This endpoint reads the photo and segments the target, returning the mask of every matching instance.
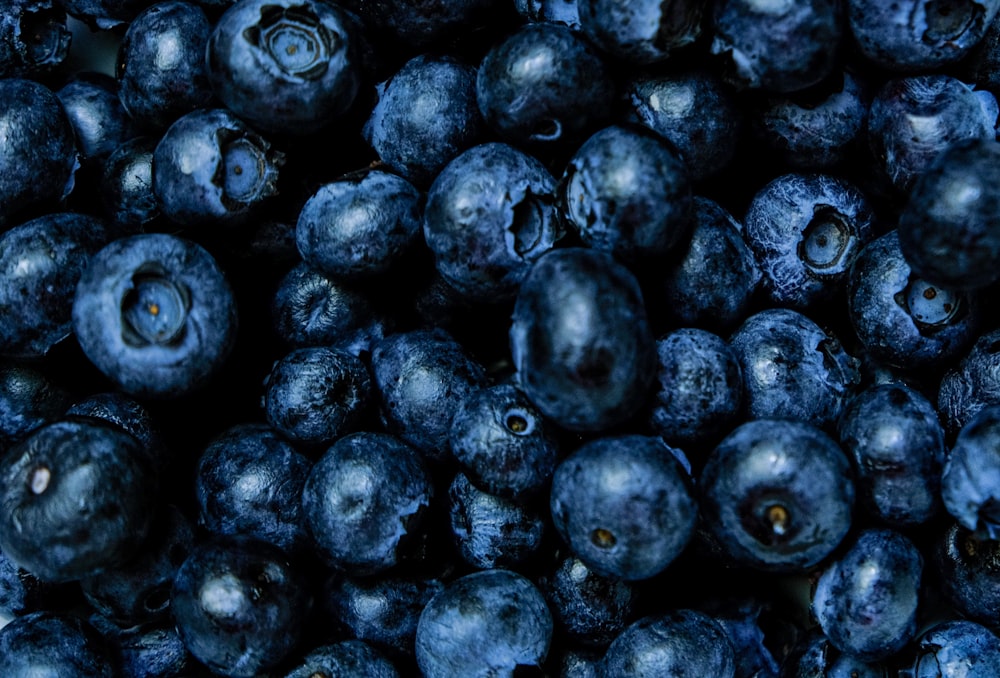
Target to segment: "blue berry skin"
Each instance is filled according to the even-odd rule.
[[[5,151],[0,157],[0,229],[8,228],[14,223],[13,218],[21,219],[20,213],[31,209],[46,208],[58,203],[71,192],[74,182],[74,175],[79,165],[74,129],[69,117],[55,93],[43,85],[32,80],[17,78],[2,78],[0,82],[0,126],[4,131]]]
[[[186,648],[172,620],[123,628],[95,613],[89,619],[90,623],[100,632],[109,646],[121,678],[175,678],[194,674],[198,663]]]
[[[333,567],[353,575],[373,574],[387,570],[397,563],[406,538],[413,538],[420,529],[433,494],[429,473],[419,451],[398,438],[384,433],[360,432],[341,437],[327,450],[310,471],[303,488],[301,502],[303,515],[317,553]]]
[[[1000,542],[978,536],[953,520],[935,539],[932,547],[931,556],[942,596],[961,616],[992,627],[1000,624]]]
[[[971,49],[963,60],[958,63],[956,68],[959,78],[966,82],[973,83],[980,88],[996,92],[1000,87],[1000,28],[995,16],[993,21],[989,22],[983,36]]]
[[[364,137],[385,165],[420,188],[426,188],[446,165],[461,153],[484,140],[486,128],[478,107],[475,91],[476,69],[447,55],[422,54],[409,60],[391,77],[377,86],[377,99],[362,130]]]
[[[160,139],[153,154],[153,189],[159,203],[162,214],[176,224],[186,227],[217,227],[220,222],[232,223],[249,217],[262,202],[275,194],[279,169],[284,162],[283,154],[273,149],[268,141],[254,132],[231,112],[225,109],[197,109],[175,120]]]
[[[686,246],[677,249],[684,251],[673,264],[668,266],[659,285],[664,301],[656,310],[669,325],[677,327],[696,327],[715,332],[730,332],[748,315],[752,299],[760,283],[761,274],[754,257],[742,235],[742,226],[720,205],[706,198],[695,196],[692,205],[692,232]]]
[[[60,0],[68,14],[85,23],[92,31],[113,29],[131,21],[149,4],[150,0]],[[206,2],[212,2],[216,0],[202,0]]]
[[[964,527],[985,539],[997,539],[1000,535],[1000,456],[1000,405],[991,405],[980,410],[961,428],[944,463],[941,479],[941,494],[946,510]]]
[[[377,342],[382,340],[392,327],[391,320],[384,314],[377,311],[367,293],[348,284],[333,279],[300,262],[291,268],[279,282],[273,296],[271,303],[274,330],[284,344],[293,349],[314,346],[326,346],[347,351],[353,355],[369,354]]]
[[[691,181],[685,164],[676,150],[661,137],[642,128],[616,125],[597,131],[581,145],[566,166],[561,183],[562,200],[567,218],[588,247],[610,252],[623,261],[633,262],[662,257],[680,248],[690,235]]]
[[[450,162],[435,179],[428,191],[423,227],[424,238],[434,257],[436,268],[448,283],[471,300],[490,302],[505,301],[513,297],[531,264],[552,248],[563,232],[561,217],[557,204],[556,181],[546,168],[535,158],[507,144],[491,141],[466,150]]]
[[[164,0],[150,4],[130,22],[119,47],[116,74],[121,102],[137,126],[149,134],[162,132],[178,118],[197,109],[209,107],[214,102],[205,61],[205,52],[212,26],[203,8],[198,4],[181,0]]]
[[[628,626],[610,645],[601,663],[599,677],[604,678],[627,675],[636,678],[682,678],[686,676],[712,676],[716,678],[736,678],[736,663],[733,647],[723,628],[707,615],[690,609],[677,609],[644,617]]]
[[[451,582],[426,605],[418,621],[415,643],[416,661],[425,678],[483,678],[516,675],[518,671],[538,670],[548,653],[553,629],[552,615],[541,592],[529,579],[508,570],[490,569],[466,575]]]
[[[44,373],[32,365],[13,361],[0,361],[0,454],[6,448],[24,438],[34,430],[46,424],[52,423],[62,417],[70,403],[70,394]]]
[[[476,488],[463,473],[457,473],[448,490],[448,506],[452,536],[462,559],[476,569],[502,568],[518,570],[528,564],[541,549],[546,530],[546,521],[541,510],[531,505],[500,498]]]
[[[891,366],[907,369],[917,369],[947,364],[966,350],[974,340],[981,322],[979,302],[975,295],[934,285],[915,274],[906,261],[900,248],[898,230],[893,230],[865,245],[855,261],[847,283],[848,315],[857,338],[871,356]]]
[[[760,570],[778,572],[801,572],[816,565],[839,545],[851,527],[856,493],[854,475],[849,459],[835,441],[816,427],[800,421],[760,419],[744,423],[731,432],[710,454],[699,478],[699,504],[704,525],[723,552],[736,562]]]
[[[374,347],[371,363],[380,400],[382,416],[388,430],[417,448],[427,459],[440,461],[450,457],[449,438],[452,418],[469,394],[487,385],[485,371],[452,336],[442,329],[416,330],[389,335]]]
[[[951,289],[962,290],[982,288],[1000,279],[1000,190],[996,189],[999,178],[1000,144],[991,136],[987,139],[953,143],[938,156],[914,185],[900,215],[897,229],[902,252],[913,272],[931,282]]]
[[[703,14],[707,3],[697,0],[683,0],[665,5],[657,0],[643,0],[624,4],[610,0],[577,0],[578,15],[582,32],[604,51],[627,63],[637,65],[647,65],[665,61],[676,51],[694,42],[701,35]]]
[[[391,47],[387,51],[402,48],[405,53],[425,52],[432,51],[437,43],[445,44],[449,41],[461,38],[465,34],[478,34],[504,4],[496,0],[464,0],[460,2],[449,0],[350,0],[347,5],[355,9],[363,19],[372,36],[382,36]]]
[[[324,445],[353,430],[358,426],[369,404],[373,401],[374,389],[368,367],[357,357],[345,351],[322,347],[297,348],[277,360],[266,378],[263,400],[265,419],[281,434],[292,442],[310,446]]]
[[[834,647],[820,630],[816,629],[794,647],[781,666],[780,674],[781,678],[889,678],[888,668],[879,663],[867,663],[851,655],[842,653]]]
[[[820,626],[831,643],[843,652],[868,662],[881,661],[900,651],[917,634],[917,617],[924,558],[910,539],[893,530],[879,528],[862,531],[846,551],[824,569],[813,592],[811,606]]]
[[[420,614],[431,598],[445,588],[439,578],[423,579],[401,575],[384,574],[377,577],[348,577],[334,574],[324,586],[322,600],[324,608],[336,623],[344,627],[348,635],[364,641],[385,652],[387,656],[412,658],[417,625]]]
[[[0,78],[32,78],[47,74],[64,63],[69,52],[71,33],[66,23],[66,14],[61,3],[51,0],[10,0],[0,16]]]
[[[93,364],[125,392],[136,397],[175,398],[199,388],[219,369],[231,350],[237,327],[236,305],[229,285],[213,257],[198,244],[169,234],[143,234],[115,240],[95,254],[78,285],[73,305],[73,329],[81,348]]]
[[[744,236],[763,274],[763,288],[773,305],[802,309],[829,301],[843,287],[852,264],[865,244],[872,239],[874,211],[863,193],[850,182],[830,175],[793,173],[780,176],[767,184],[753,197],[744,218]]]
[[[743,382],[742,369],[732,348],[720,337],[710,332],[694,328],[679,328],[660,337],[656,343],[657,356],[656,385],[650,418],[653,430],[669,444],[685,449],[714,444],[739,423],[743,410]]]
[[[125,141],[114,149],[104,162],[99,184],[102,213],[106,219],[124,233],[135,234],[160,216],[159,201],[153,189],[153,178],[152,161],[158,138],[147,136],[138,136]]]
[[[0,550],[0,618],[5,622],[13,618],[44,610],[51,610],[59,607],[59,601],[67,598],[68,589],[74,583],[64,584],[43,581],[15,563]]]
[[[225,107],[260,131],[274,133],[300,135],[316,132],[347,112],[353,104],[366,76],[364,62],[367,47],[359,18],[339,5],[321,0],[239,0],[230,6],[214,25],[207,45],[206,60],[212,90]]]
[[[699,606],[699,610],[708,614],[724,629],[734,649],[736,665],[736,676],[758,678],[779,678],[779,662],[789,650],[786,638],[779,647],[773,640],[786,630],[781,628],[787,621],[773,618],[775,605],[763,597],[738,595],[734,598],[710,599],[706,605]]]
[[[937,409],[949,435],[957,434],[980,411],[986,407],[1000,404],[1000,330],[993,330],[980,335],[966,354],[942,376],[937,396]]]
[[[299,572],[290,565],[284,553],[275,546],[247,537],[211,539],[196,547],[180,567],[174,579],[170,597],[170,606],[183,642],[194,657],[213,672],[234,678],[252,678],[276,666],[289,656],[302,637],[312,598]]]
[[[296,243],[303,260],[313,268],[331,277],[344,280],[359,279],[386,272],[419,243],[423,220],[423,197],[419,190],[405,179],[389,172],[376,169],[369,169],[350,174],[322,186],[306,201],[299,213],[296,228]]]
[[[115,678],[118,674],[110,649],[98,631],[88,622],[65,613],[39,611],[15,619],[0,630],[0,675],[15,677],[40,676],[71,676],[75,678]]]
[[[194,547],[195,537],[192,527],[177,507],[170,505],[160,508],[151,526],[149,535],[136,553],[121,565],[104,569],[99,574],[81,579],[80,585],[86,599],[93,609],[116,624],[125,627],[169,619],[170,590],[175,573]]]
[[[553,570],[539,580],[539,586],[548,603],[554,619],[556,631],[572,642],[595,648],[606,648],[624,629],[632,620],[634,612],[638,607],[640,594],[632,583],[612,577],[606,577],[596,573],[581,560],[571,555],[561,559]]]
[[[66,111],[74,130],[81,163],[85,166],[100,164],[122,143],[133,136],[133,124],[129,115],[123,107],[119,95],[119,89],[112,76],[97,72],[81,72],[76,74],[55,93]]]
[[[846,4],[848,23],[856,46],[867,59],[884,68],[896,71],[932,70],[958,61],[980,41],[1000,8],[1000,3],[995,0],[978,0],[966,3],[931,3],[918,0],[905,0],[901,2],[883,3],[878,0],[848,0]]]
[[[596,573],[629,581],[647,579],[663,571],[685,549],[693,534],[698,510],[690,477],[669,447],[658,438],[636,435],[597,438],[583,445],[558,465],[552,481],[550,507],[555,528],[575,555]]]
[[[679,151],[687,166],[691,179],[695,181],[703,180],[719,172],[733,159],[739,136],[743,129],[745,116],[721,78],[707,71],[692,70],[674,74],[643,74],[627,80],[623,86],[623,93],[627,101],[625,120],[642,124],[671,142]]]
[[[985,90],[975,90],[969,85],[951,76],[940,74],[928,74],[902,77],[888,81],[877,91],[870,106],[867,127],[868,144],[877,168],[900,193],[910,192],[918,178],[944,150],[956,142],[967,139],[994,139],[999,106],[994,95]]]
[[[0,234],[0,310],[5,321],[0,324],[0,354],[11,357],[32,358],[43,356],[54,346],[72,333],[71,312],[75,288],[90,260],[109,240],[108,226],[100,219],[76,212],[53,212],[18,225]]]
[[[846,70],[836,78],[836,85],[818,102],[810,95],[771,96],[751,116],[752,126],[770,150],[776,153],[787,165],[800,171],[827,171],[848,158],[849,153],[863,142],[871,96],[864,82]]]
[[[914,657],[912,668],[900,669],[900,678],[991,678],[1000,674],[1000,639],[986,627],[969,620],[946,620],[936,624],[922,633],[916,640],[913,649]]]
[[[195,496],[197,503],[199,524],[213,534],[230,535],[247,535],[273,544],[290,553],[302,552],[309,544],[301,503],[301,493],[313,463],[264,423],[234,425],[222,433],[207,446],[197,462],[195,480]]]
[[[773,417],[807,422],[821,428],[830,427],[835,423],[845,405],[853,395],[860,380],[858,361],[844,350],[836,336],[826,331],[802,313],[790,309],[772,308],[750,315],[730,338],[729,342],[742,367],[745,387],[744,397],[748,418],[756,419]]]
[[[842,35],[843,13],[841,3],[834,0],[813,0],[762,4],[751,0],[720,0],[714,3],[711,19],[711,51],[723,65],[725,77],[735,86],[742,89],[760,89],[771,92],[785,93],[803,89],[819,82],[831,73],[837,62],[837,52]],[[806,41],[800,36],[810,36]]]
[[[519,15],[530,22],[541,22],[546,21],[564,24],[575,30],[581,29],[577,0],[514,0],[515,7]]]
[[[858,505],[869,515],[881,523],[898,528],[910,527],[924,524],[940,513],[942,506],[940,498],[941,471],[947,451],[944,430],[933,404],[921,393],[903,384],[896,383],[871,386],[858,394],[846,407],[836,429],[843,449],[853,458],[857,475]]]
[[[2,460],[0,471],[0,549],[19,566],[46,581],[68,581],[83,578],[121,564],[136,553],[149,531],[157,496],[157,481],[138,441],[123,431],[92,419],[63,420],[41,427],[9,450]]]
[[[285,674],[285,678],[313,678],[317,676],[364,676],[368,678],[396,678],[400,675],[391,661],[385,657],[377,650],[361,640],[345,640],[340,642],[315,648],[309,652],[290,670]]]
[[[471,392],[454,413],[449,434],[450,451],[469,480],[484,491],[502,498],[515,499],[535,495],[548,486],[558,458],[559,445],[552,427],[521,391],[511,384],[500,384]]]
[[[487,124],[504,140],[515,145],[540,149],[545,148],[573,147],[606,122],[610,114],[608,102],[614,100],[616,88],[605,59],[584,37],[562,23],[529,23],[514,31],[487,53],[479,67],[476,84],[477,103]]]
[[[117,427],[136,438],[146,452],[151,464],[157,472],[165,471],[170,463],[169,453],[158,426],[150,412],[142,403],[118,391],[92,393],[75,402],[65,410],[66,416],[83,417],[91,417]]]
[[[655,344],[639,285],[631,272],[607,253],[584,248],[553,249],[533,265],[518,291],[509,332],[510,347],[519,387],[543,414],[563,428],[578,431],[601,431],[628,420],[646,402],[655,373]]]

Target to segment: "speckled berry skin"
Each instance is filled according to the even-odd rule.
[[[607,577],[597,574],[581,560],[571,555],[560,560],[551,572],[540,579],[539,584],[552,612],[556,629],[573,640],[589,647],[604,648],[612,642],[631,621],[635,612],[640,606],[640,592],[635,584],[613,577]]]
[[[358,17],[337,4],[320,0],[240,0],[231,5],[214,25],[207,44],[206,60],[212,91],[227,108],[259,130],[266,132],[300,135],[316,132],[349,110],[366,76],[365,53],[368,49]]]

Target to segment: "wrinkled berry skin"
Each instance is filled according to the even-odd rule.
[[[85,167],[99,165],[122,143],[133,136],[133,123],[121,102],[118,87],[112,77],[103,73],[83,72],[75,75],[56,92],[74,128],[80,159]]]
[[[913,670],[915,676],[932,676],[936,678],[992,678],[1000,674],[1000,639],[986,627],[969,620],[947,620],[936,624],[922,633],[915,641]]]
[[[921,0],[906,0],[886,4],[880,0],[846,0],[848,22],[855,43],[865,57],[886,69],[901,71],[910,71],[934,69],[960,60],[981,40],[1000,8],[1000,3],[995,0],[980,0],[940,3]]]
[[[645,617],[631,624],[612,642],[600,664],[599,678],[612,678],[616,676],[633,676],[637,678],[682,678],[690,675],[732,678],[736,677],[736,661],[733,647],[723,628],[715,621],[703,613],[687,609],[680,609]]]
[[[803,89],[817,83],[830,73],[836,63],[836,56],[842,33],[842,7],[838,0],[810,0],[794,2],[758,2],[754,0],[718,0],[713,3],[711,52],[724,64],[726,78],[738,88],[761,89],[772,92],[789,92]],[[797,39],[808,34],[809,40]]]
[[[584,248],[568,248],[552,250],[534,264],[521,286],[516,300],[509,334],[511,351],[519,385],[536,407],[562,427],[578,431],[599,431],[624,421],[637,412],[647,398],[655,372],[655,346],[641,292],[634,276],[609,254]]]
[[[701,35],[703,14],[706,4],[700,0],[676,0],[666,3],[655,0],[641,0],[622,4],[613,0],[577,0],[577,6],[580,25],[582,32],[603,50],[630,64],[645,65],[661,62],[669,58],[671,53],[695,41]]]
[[[557,462],[559,447],[551,426],[521,391],[511,384],[500,384],[472,392],[462,403],[453,416],[449,436],[450,447],[452,454],[472,483],[489,493],[508,499],[521,498],[535,494],[547,487]]]
[[[861,533],[846,552],[825,568],[819,578],[812,597],[812,609],[831,644],[846,653],[868,662],[886,659],[900,650],[916,635],[918,606],[924,559],[911,540],[900,533],[887,529],[870,529]]]
[[[461,153],[483,140],[485,125],[479,110],[475,93],[476,69],[451,57],[423,54],[409,60],[390,78],[377,86],[378,98],[362,131],[367,141],[385,164],[418,187],[427,187],[447,164]]]
[[[967,290],[985,287],[1000,278],[1000,146],[991,135],[988,139],[960,142],[950,146],[940,154],[914,186],[899,218],[898,228],[900,249],[914,273],[933,283],[955,290]]]
[[[492,142],[476,146],[462,153],[448,164],[435,179],[428,192],[423,225],[424,238],[434,257],[436,268],[448,283],[464,296],[474,300],[493,302],[511,298],[533,262],[549,250],[562,234],[562,221],[556,202],[556,181],[545,167],[533,157],[507,144]]]
[[[942,507],[940,497],[941,471],[946,454],[944,430],[933,405],[925,396],[903,384],[882,384],[870,387],[858,394],[846,407],[838,424],[838,434],[842,447],[855,461],[859,505],[871,516],[890,526],[905,527],[924,524],[939,513]]]
[[[150,133],[161,132],[182,115],[211,105],[213,97],[205,62],[205,52],[212,26],[202,7],[186,0],[165,0],[151,5],[130,22],[119,48],[116,74],[121,102],[137,126]]]
[[[224,431],[208,445],[198,460],[196,468],[195,485],[199,524],[211,533],[226,535],[248,535],[273,544],[290,553],[302,552],[309,544],[301,504],[301,493],[313,463],[266,424],[240,424]]]
[[[234,342],[237,325],[236,304],[226,278],[209,252],[193,242],[171,235],[154,233],[132,236],[113,241],[94,256],[79,283],[73,305],[73,329],[80,346],[93,364],[128,394],[139,397],[174,398],[194,390],[206,383],[227,358]]]
[[[540,667],[548,652],[553,630],[552,616],[540,591],[529,579],[508,570],[490,569],[463,576],[451,582],[427,604],[418,621],[415,644],[417,664],[426,678],[464,677],[482,678],[513,675],[516,668]]]
[[[10,220],[23,210],[56,204],[72,191],[75,170],[79,165],[74,130],[70,120],[57,96],[45,86],[31,80],[16,78],[0,78],[0,126],[4,131],[4,153],[0,155],[0,229],[11,226]]]
[[[936,537],[932,546],[931,557],[938,576],[943,597],[963,616],[979,623],[993,627],[1000,623],[1000,542],[986,538],[982,538],[953,521]]]
[[[362,26],[356,16],[339,5],[323,0],[240,0],[230,6],[214,26],[207,45],[206,58],[211,86],[218,99],[235,114],[262,132],[301,135],[316,132],[349,110],[366,76],[363,60],[366,50]]]
[[[941,379],[937,399],[937,409],[949,434],[956,434],[982,409],[989,406],[1000,404],[1000,330],[993,330],[978,337],[971,348],[958,363],[947,370]]]
[[[996,513],[1000,500],[1000,406],[992,405],[983,408],[961,428],[945,461],[941,478],[941,495],[946,509],[962,526],[983,538],[996,539],[1000,536],[1000,516]]]
[[[452,336],[442,329],[412,331],[390,335],[376,345],[372,354],[372,368],[377,389],[381,397],[381,411],[388,430],[419,449],[427,458],[439,461],[448,458],[450,426],[455,412],[469,394],[487,385],[485,371]]]
[[[68,55],[71,39],[71,33],[66,24],[66,15],[61,3],[54,0],[9,0],[0,16],[0,78],[35,77],[46,74],[62,64]]]
[[[539,585],[549,604],[557,629],[572,640],[591,647],[604,648],[617,637],[631,620],[634,611],[639,605],[639,593],[633,584],[614,577],[605,577],[594,572],[580,559],[570,556],[561,560],[550,574],[541,578]]]
[[[742,226],[723,208],[712,200],[695,196],[692,205],[692,232],[686,246],[677,248],[684,253],[664,272],[660,284],[664,302],[654,311],[674,326],[700,328],[715,332],[729,332],[747,316],[753,296],[760,284],[761,274],[752,252],[742,236]]]
[[[296,243],[303,260],[315,269],[332,277],[343,280],[360,279],[387,271],[418,243],[423,223],[423,203],[421,193],[407,180],[389,172],[373,169],[353,173],[320,187],[305,203],[299,213],[296,228]]]
[[[864,246],[855,261],[847,283],[848,315],[857,337],[870,355],[892,366],[908,369],[946,364],[965,350],[974,339],[981,322],[980,303],[974,294],[939,287],[924,280],[913,272],[901,252],[898,230],[893,230]]]
[[[377,650],[361,640],[345,640],[340,642],[318,647],[309,652],[286,674],[284,678],[314,678],[318,676],[364,676],[368,678],[398,678],[399,674],[393,664]]]
[[[122,628],[100,615],[91,615],[88,619],[99,631],[110,646],[114,661],[122,678],[171,678],[188,675],[195,670],[197,663],[185,646],[172,620]]]
[[[710,454],[699,479],[700,507],[704,525],[727,555],[740,564],[767,571],[802,571],[816,565],[839,545],[851,527],[855,496],[854,474],[849,460],[834,440],[810,424],[786,420],[760,419],[742,424],[727,436]]]
[[[684,549],[692,537],[697,515],[697,508],[689,477],[671,449],[658,438],[635,435],[598,438],[583,445],[557,466],[552,482],[550,508],[556,529],[578,558],[598,574],[628,580],[647,579],[664,570]]]
[[[361,432],[345,436],[337,440],[316,463],[305,482],[301,498],[303,515],[317,553],[331,565],[350,574],[363,575],[385,571],[397,563],[402,542],[408,536],[413,536],[420,528],[433,494],[430,477],[420,452],[390,434]]]
[[[196,547],[180,567],[174,579],[170,597],[170,605],[183,642],[196,659],[214,672],[234,678],[251,678],[279,664],[298,645],[313,600],[301,576],[288,562],[284,553],[276,547],[248,537],[211,539]]]
[[[95,217],[73,212],[54,212],[18,225],[0,234],[0,317],[0,354],[12,357],[30,358],[43,356],[54,346],[72,333],[72,306],[76,286],[90,260],[109,240],[107,224]]]
[[[562,179],[562,200],[567,217],[585,243],[592,248],[610,252],[621,260],[632,262],[664,256],[680,247],[690,235],[691,181],[683,160],[674,147],[657,135],[642,128],[615,125],[596,132],[581,145],[568,163]]]
[[[860,379],[857,360],[845,352],[838,339],[801,313],[790,309],[774,308],[761,311],[747,318],[730,338],[730,344],[743,370],[747,416],[752,419],[776,417],[805,421],[822,428],[834,425],[847,401],[851,398]]]
[[[830,300],[843,286],[851,266],[862,248],[872,237],[875,214],[865,195],[849,181],[825,174],[785,174],[771,181],[754,196],[744,218],[744,236],[763,274],[763,288],[774,305],[802,309]]]
[[[0,675],[15,677],[30,676],[72,676],[76,678],[113,678],[119,674],[109,647],[96,629],[90,623],[69,614],[40,611],[15,619],[0,630]]]
[[[614,99],[615,87],[604,57],[579,34],[562,24],[543,22],[526,24],[509,35],[486,54],[479,67],[476,85],[477,102],[487,124],[503,139],[511,143],[536,148],[572,146],[604,123],[609,115],[608,102]]]
[[[226,108],[193,110],[174,121],[160,139],[154,152],[152,168],[153,188],[163,215],[176,224],[187,227],[210,227],[247,217],[262,201],[275,194],[278,173],[285,157]]]
[[[937,157],[951,145],[966,139],[994,139],[998,113],[998,103],[994,95],[985,90],[977,90],[951,76],[940,74],[926,74],[898,78],[886,82],[875,94],[870,107],[867,123],[868,146],[879,171],[900,193],[909,192],[922,174],[926,172]]]
[[[96,419],[66,419],[40,428],[5,454],[0,472],[0,549],[17,564],[45,581],[68,581],[92,575],[122,563],[134,554],[149,531],[157,495],[157,482],[143,450],[137,440],[124,432]]]

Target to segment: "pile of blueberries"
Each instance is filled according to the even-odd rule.
[[[1000,291],[1000,0],[3,0],[0,12],[0,677],[333,677],[998,678],[1000,670],[1000,319],[992,305]],[[82,68],[73,33],[107,37],[118,49],[114,73]]]

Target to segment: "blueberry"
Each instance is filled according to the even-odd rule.
[[[345,640],[340,642],[318,647],[308,652],[298,665],[285,674],[286,678],[313,678],[318,675],[349,676],[347,675],[365,676],[371,678],[398,678],[399,674],[393,664],[377,650],[361,640]]]
[[[165,470],[171,462],[159,425],[145,406],[134,398],[117,391],[94,393],[75,402],[64,411],[67,416],[82,417],[91,417],[124,430],[138,440],[155,470],[159,472]]]
[[[808,635],[792,649],[789,655],[781,666],[780,677],[785,678],[889,678],[888,668],[882,664],[865,662],[849,654],[842,653],[833,646],[821,631],[817,629]]]
[[[830,175],[793,173],[780,176],[767,184],[753,197],[744,218],[744,236],[763,274],[763,288],[774,305],[804,309],[818,303],[830,301],[844,285],[851,266],[864,245],[872,238],[875,218],[873,209],[863,193],[850,182]]]
[[[583,445],[557,466],[552,482],[550,508],[556,529],[575,555],[598,574],[629,580],[647,579],[661,572],[682,553],[693,535],[697,513],[697,506],[690,478],[669,447],[657,438],[635,435],[597,438]]]
[[[537,670],[547,656],[552,636],[553,623],[551,614],[541,593],[531,581],[509,570],[491,569],[473,573],[454,580],[430,600],[421,614],[417,626],[415,646],[417,664],[426,678],[454,677],[483,678],[490,676],[513,676],[519,671]]]
[[[968,620],[943,620],[924,630],[914,643],[912,668],[901,670],[900,676],[918,678],[990,678],[1000,674],[1000,639],[986,627]]]
[[[43,580],[66,581],[83,578],[121,564],[134,555],[149,532],[157,497],[158,483],[138,441],[123,431],[94,419],[61,420],[40,428],[12,448],[0,461],[0,549],[17,564]]]
[[[1000,383],[998,379],[1000,363],[1000,330],[992,330],[977,337],[974,344],[957,363],[948,368],[941,378],[937,399],[937,410],[949,434],[956,434],[980,411],[985,407],[1000,404]]]
[[[0,674],[7,676],[72,676],[80,678],[112,678],[117,675],[117,667],[114,663],[110,649],[96,629],[88,622],[68,614],[40,611],[20,617],[0,629]]]
[[[582,431],[600,431],[621,423],[637,412],[647,399],[655,368],[655,346],[639,285],[631,272],[606,253],[583,248],[555,249],[539,259],[532,267],[521,286],[515,304],[510,332],[510,346],[519,386],[541,412],[562,427]]]
[[[512,298],[531,264],[551,248],[562,235],[562,224],[556,201],[556,182],[547,169],[535,158],[507,144],[492,142],[473,147],[457,156],[438,174],[428,192],[423,228],[425,241],[434,255],[435,266],[448,283],[465,296],[477,301],[500,301]]]
[[[539,586],[549,604],[557,631],[574,641],[587,646],[606,648],[624,629],[631,621],[635,612],[640,606],[640,592],[634,584],[614,577],[606,577],[596,573],[581,560],[571,555],[561,559],[553,570],[539,580]]]
[[[315,132],[347,112],[353,104],[366,76],[365,53],[368,49],[360,22],[356,16],[339,5],[321,0],[239,0],[232,4],[214,25],[207,44],[206,61],[212,91],[227,109],[264,132],[300,135]]]
[[[236,307],[229,284],[212,256],[198,244],[178,237],[165,234],[143,234],[115,240],[97,253],[79,282],[73,304],[73,328],[80,346],[93,364],[130,395],[165,398],[176,397],[204,385],[227,357],[234,341],[237,322]]]
[[[517,11],[522,17],[532,22],[550,21],[564,24],[575,30],[580,30],[580,20],[577,0],[514,0],[514,4]]]
[[[995,539],[1000,536],[1000,457],[997,453],[1000,442],[1000,406],[986,406],[973,416],[960,430],[944,463],[941,479],[941,495],[946,509],[965,528],[976,532],[983,538]]]
[[[962,616],[994,628],[1000,620],[1000,595],[1000,543],[992,539],[980,537],[953,520],[936,534],[929,554],[938,578],[940,594],[948,604]]]
[[[646,65],[665,61],[677,50],[694,42],[701,35],[702,19],[706,4],[698,0],[684,0],[665,5],[657,0],[645,0],[624,4],[609,0],[577,0],[578,13],[581,30],[597,45],[619,59],[631,64]]]
[[[196,547],[180,567],[174,579],[170,597],[170,606],[184,644],[195,658],[214,672],[234,678],[251,678],[275,667],[295,649],[303,635],[306,620],[312,601],[301,574],[289,564],[284,553],[276,547],[248,537],[212,539]]]
[[[104,217],[126,233],[135,233],[161,215],[159,201],[153,189],[153,176],[152,161],[158,138],[138,135],[117,146],[106,159],[99,182],[99,190]]]
[[[682,247],[690,235],[691,185],[687,169],[678,152],[658,135],[636,128],[615,125],[598,131],[584,142],[569,161],[562,178],[562,201],[569,220],[585,243],[592,248],[609,252],[626,261],[632,262],[662,257]]]
[[[11,0],[0,16],[0,78],[34,77],[46,74],[64,64],[68,55],[72,36],[66,22],[66,15],[62,4],[53,0]]]
[[[70,589],[75,583],[58,583],[43,581],[15,563],[0,550],[0,623],[5,623],[16,617],[42,611],[59,609],[60,601],[73,600]]]
[[[389,45],[385,51],[402,48],[407,53],[427,51],[437,44],[450,42],[469,34],[478,35],[486,23],[490,22],[504,5],[496,0],[360,0],[350,0],[346,5],[356,9],[373,35],[381,36]]]
[[[704,526],[727,556],[740,564],[767,571],[802,571],[815,565],[831,554],[846,536],[852,525],[856,483],[850,461],[835,441],[814,426],[803,422],[771,419],[759,419],[742,424],[724,438],[709,456],[699,478],[699,504]]]
[[[171,620],[122,628],[96,613],[89,618],[90,623],[102,634],[110,649],[122,678],[172,678],[189,674],[196,669],[196,661],[184,645],[179,633]]]
[[[34,430],[46,424],[52,423],[61,417],[70,403],[70,394],[58,384],[34,366],[17,362],[0,361],[0,454],[8,446],[21,440]]]
[[[81,163],[93,165],[102,162],[122,143],[133,136],[133,122],[120,101],[118,85],[109,75],[96,72],[82,72],[75,75],[56,92],[73,126]]]
[[[405,538],[413,538],[420,529],[433,494],[430,477],[420,452],[398,438],[384,433],[359,432],[339,438],[318,460],[306,479],[301,498],[303,515],[317,553],[330,564],[350,574],[372,574],[387,570],[399,561]]]

